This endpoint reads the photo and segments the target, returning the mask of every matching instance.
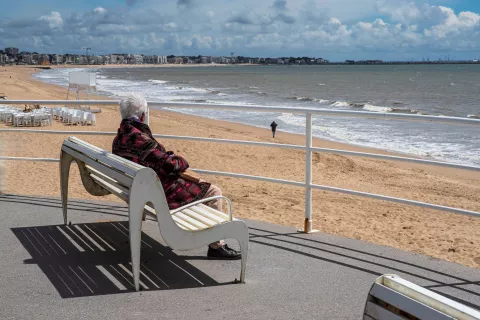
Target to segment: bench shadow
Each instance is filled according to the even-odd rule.
[[[105,222],[69,225],[49,225],[45,226],[12,228],[13,232],[32,257],[23,262],[27,264],[37,264],[54,286],[62,298],[70,298],[122,293],[134,291],[129,242],[128,222]],[[178,256],[170,249],[142,232],[141,263],[141,290],[145,291],[193,288],[223,285],[227,283],[219,283]]]

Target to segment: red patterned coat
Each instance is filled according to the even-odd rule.
[[[166,151],[163,145],[157,142],[152,135],[148,125],[132,119],[124,119],[121,123],[117,135],[113,141],[112,152],[117,155],[144,166],[152,168],[157,174],[162,184],[166,197],[170,209],[174,209],[200,199],[204,196],[211,184],[204,182],[196,183],[182,179],[179,174],[185,171],[189,166],[188,162],[183,157],[175,155],[172,151]]]

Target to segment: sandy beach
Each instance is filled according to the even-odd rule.
[[[315,229],[325,232],[415,252],[473,267],[480,268],[480,219],[456,214],[322,191],[314,191],[313,216]],[[317,153],[313,155],[313,183],[387,195],[476,211],[480,211],[480,173],[476,172],[431,166]],[[192,168],[240,173],[292,180],[303,181],[305,173],[305,153],[298,151],[270,148],[173,140],[161,140],[167,149],[183,155],[189,162]],[[221,187],[225,195],[233,201],[234,216],[288,225],[302,226],[304,218],[304,191],[300,188],[254,181],[213,176],[202,177]],[[274,141],[271,137],[269,128],[259,128],[169,112],[151,110],[150,121],[153,133],[297,144],[305,144],[304,136],[278,132]],[[58,163],[7,161],[7,193],[25,195],[60,196]],[[13,66],[0,68],[0,92],[12,99],[66,99],[66,88],[39,82],[31,77],[39,68]],[[59,158],[61,143],[67,134],[37,134],[8,132],[0,133],[0,137],[6,144],[5,153],[10,156]],[[97,114],[97,126],[69,126],[54,121],[53,126],[34,128],[46,130],[116,131],[121,120],[117,107],[102,107],[102,113]],[[319,147],[381,153],[388,152],[314,139],[314,146]],[[88,199],[94,198],[83,190],[78,173],[75,167],[71,176],[70,197]],[[114,136],[76,136],[109,151]],[[119,201],[116,197],[108,196],[104,200]]]

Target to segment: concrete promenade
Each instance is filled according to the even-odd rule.
[[[154,220],[145,221],[143,229],[142,266],[143,291],[137,293],[132,291],[128,237],[127,209],[123,204],[96,201],[72,200],[69,205],[69,226],[62,225],[61,201],[57,198],[47,198],[4,194],[0,199],[0,241],[0,319],[216,319],[361,319],[366,296],[375,278],[382,274],[395,273],[408,280],[480,310],[480,270],[382,246],[325,234],[304,235],[296,233],[294,228],[247,220],[250,230],[250,243],[246,284],[233,284],[240,270],[240,261],[211,261],[206,259],[206,248],[188,252],[173,251],[164,245]]]

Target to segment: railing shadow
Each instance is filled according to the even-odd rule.
[[[130,254],[128,222],[108,222],[70,225],[50,225],[46,226],[11,228],[13,232],[32,257],[23,262],[27,264],[37,264],[54,286],[62,298],[70,298],[130,292],[134,290]],[[167,290],[222,285],[178,256],[169,248],[164,246],[146,234],[142,232],[141,273],[141,290]]]
[[[472,297],[474,301],[478,301],[480,293],[460,286],[465,285],[480,285],[480,281],[474,281],[419,265],[396,259],[384,255],[380,255],[365,251],[355,249],[301,236],[296,233],[279,233],[268,230],[250,227],[250,242],[302,255],[307,257],[332,263],[348,268],[363,272],[368,273],[376,277],[386,273],[396,272],[431,282],[436,283],[433,285],[424,286],[434,292],[475,309],[480,309],[480,304],[472,303],[445,293],[438,291],[438,289],[447,287],[462,291]],[[435,279],[435,275],[447,277],[457,280],[455,283],[449,283]],[[314,250],[311,252],[307,252],[295,249],[291,246]],[[333,255],[332,258],[323,257],[323,253]],[[345,258],[352,260],[352,262],[338,261]],[[330,249],[323,248],[318,245],[330,247]],[[409,271],[408,267],[418,269]],[[266,234],[255,234],[255,232],[268,233]],[[358,257],[353,254],[359,254],[364,255]],[[265,242],[266,239],[276,242]],[[395,264],[403,264],[405,268]],[[386,270],[380,272],[381,269]]]
[[[121,217],[128,218],[128,207],[119,202],[118,205],[92,203],[87,200],[83,201],[79,200],[68,200],[68,210],[76,210],[86,212],[90,212],[103,214]],[[0,196],[0,202],[13,203],[25,204],[45,207],[62,209],[62,203],[60,199],[48,198],[29,196],[5,194]],[[149,217],[147,215],[147,220],[154,220]]]

